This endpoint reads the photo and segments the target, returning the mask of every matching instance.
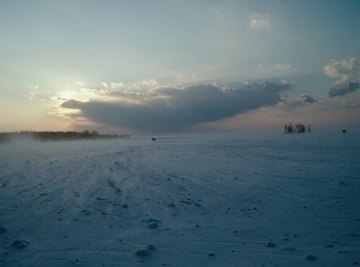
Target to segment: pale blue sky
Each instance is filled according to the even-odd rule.
[[[356,60],[350,64],[350,59],[360,59],[360,17],[360,1],[305,0],[301,1],[112,1],[18,1],[0,1],[0,74],[0,130],[40,129],[49,128],[56,129],[86,126],[119,128],[119,125],[104,125],[85,116],[69,116],[60,108],[61,102],[70,99],[81,101],[99,101],[118,102],[120,99],[108,99],[109,94],[115,91],[145,93],[164,86],[181,87],[210,82],[226,85],[248,81],[275,81],[286,80],[295,83],[291,90],[281,93],[282,97],[292,98],[289,103],[304,94],[314,97],[320,102],[318,109],[346,112],[346,116],[355,118],[359,113],[359,107],[351,110],[347,106],[356,106],[360,97],[357,89],[337,97],[329,97],[328,93],[335,81],[344,79],[335,72],[324,74],[324,66],[333,64],[337,68],[344,66],[351,72],[347,81],[358,80],[360,71]],[[300,111],[286,110],[290,120],[292,114],[296,117]],[[231,122],[241,129],[241,120]]]

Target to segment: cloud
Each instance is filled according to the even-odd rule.
[[[109,89],[109,84],[107,82],[103,82],[101,83],[103,87],[107,89],[108,87]]]
[[[270,25],[270,16],[267,14],[262,14],[254,13],[256,14],[252,14],[250,20],[249,18],[248,24],[251,29],[268,28]]]
[[[293,83],[285,81],[278,82],[266,82],[246,83],[237,89],[226,89],[213,85],[203,85],[191,86],[183,89],[173,88],[160,88],[141,95],[129,94],[130,100],[136,98],[136,102],[123,101],[129,93],[123,92],[117,101],[107,102],[94,101],[82,102],[75,100],[68,100],[62,104],[62,108],[82,110],[80,116],[84,116],[89,120],[100,124],[117,127],[127,128],[147,132],[162,133],[184,131],[200,123],[213,121],[231,117],[238,114],[257,109],[261,107],[275,105],[281,101],[280,92],[292,88]]]
[[[74,84],[78,86],[84,86],[84,83],[81,81],[75,81]]]
[[[32,101],[38,101],[45,102],[51,99],[50,95],[51,95],[49,91],[42,89],[41,89],[39,85],[33,85],[29,84],[28,87],[30,89],[26,92],[25,93],[25,97]]]
[[[220,17],[221,15],[220,11],[216,8],[213,9],[215,14],[216,14],[217,17]]]
[[[359,79],[360,79],[360,59],[355,58],[351,58],[351,59],[336,61],[332,64],[324,66],[324,71],[327,76],[334,77],[340,77],[342,81],[343,80],[347,80],[352,78]]]
[[[285,111],[293,111],[307,106],[315,103],[319,103],[319,100],[311,96],[306,94],[302,94],[302,95],[294,97],[283,97],[281,103],[280,101],[277,107]]]
[[[256,68],[257,70],[257,71],[265,73],[264,72],[272,73],[270,72],[285,72],[290,71],[294,69],[290,64],[278,64],[280,63],[270,66],[266,66],[265,64],[261,63],[259,63]]]
[[[116,88],[120,88],[125,86],[125,84],[121,82],[111,82],[110,87],[111,85],[111,88],[115,89]]]
[[[329,96],[334,97],[339,96],[343,96],[349,93],[355,92],[356,90],[360,89],[360,82],[353,82],[341,81],[337,81],[336,83],[336,87],[331,88],[329,93],[328,94]]]
[[[275,67],[275,69],[280,70],[287,70],[292,69],[292,66],[289,64],[276,64]]]
[[[349,93],[355,92],[356,90],[360,89],[360,59],[356,58],[347,59],[338,61],[334,61],[334,63],[329,65],[324,66],[324,72],[327,76],[332,77],[336,77],[341,78],[335,82],[335,87],[331,88],[328,94],[331,97],[343,96]]]
[[[74,109],[81,109],[82,102],[77,100],[71,99],[69,100],[68,100],[61,104],[61,107],[65,108]]]
[[[315,98],[311,96],[304,94],[300,96],[302,97],[302,98],[305,103],[309,103],[309,104],[318,102],[319,101]]]

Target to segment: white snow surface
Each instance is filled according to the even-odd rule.
[[[360,264],[360,138],[350,134],[337,134],[329,135],[317,133],[288,135],[279,133],[267,136],[265,132],[261,135],[210,136],[158,138],[155,143],[149,138],[137,138],[95,141],[40,142],[22,140],[0,145],[0,266],[12,267],[121,266],[355,266]],[[16,240],[27,241],[22,249],[14,245]]]

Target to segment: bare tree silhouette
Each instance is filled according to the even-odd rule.
[[[287,133],[305,133],[306,131],[306,127],[305,125],[300,123],[296,123],[294,126],[293,123],[289,122],[284,125],[284,132]],[[310,124],[307,129],[309,133],[310,131],[311,133],[311,129]]]

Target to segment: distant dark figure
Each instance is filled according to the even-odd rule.
[[[342,133],[347,133],[347,131],[348,130],[344,129],[343,128]]]
[[[153,142],[157,140],[156,139],[154,136],[152,139]]]
[[[311,127],[312,126],[308,125],[308,130],[309,134],[311,131]]]

